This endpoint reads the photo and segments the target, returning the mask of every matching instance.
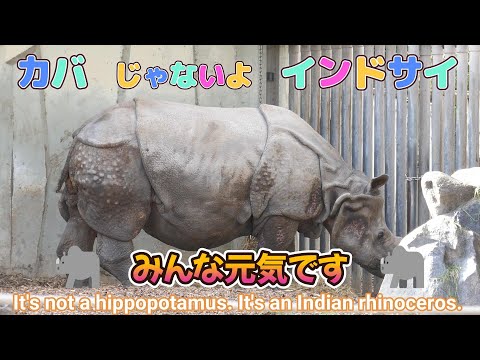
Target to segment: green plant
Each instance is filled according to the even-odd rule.
[[[439,279],[441,282],[441,288],[445,293],[448,297],[452,297],[458,300],[458,285],[460,273],[460,267],[457,265],[447,265],[445,272]]]

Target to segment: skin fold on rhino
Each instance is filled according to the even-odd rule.
[[[84,251],[92,251],[95,238],[101,267],[129,286],[128,271],[131,264],[132,241],[142,229],[164,243],[183,250],[218,247],[241,236],[252,235],[258,239],[258,248],[293,251],[295,232],[299,232],[310,238],[318,238],[323,225],[330,234],[332,246],[351,252],[354,261],[370,272],[381,277],[380,262],[400,241],[386,227],[384,216],[384,202],[379,190],[388,180],[387,174],[370,179],[347,164],[333,147],[302,119],[289,110],[271,105],[262,105],[258,108],[229,108],[207,107],[163,101],[135,99],[106,110],[86,123],[73,134],[73,141],[57,190],[62,193],[58,208],[67,225],[57,249],[59,257],[74,244]]]

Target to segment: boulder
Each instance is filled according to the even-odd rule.
[[[473,168],[469,168],[461,169],[455,172],[451,175],[451,177],[460,181],[464,183],[465,184],[480,188],[480,167],[471,167]]]
[[[423,174],[421,181],[422,192],[428,207],[430,213],[432,217],[448,213],[454,210],[474,197],[476,187],[463,182],[442,172],[436,171],[431,171]]]
[[[480,234],[480,198],[473,198],[455,211],[453,213],[455,223],[459,225],[462,228],[473,231]]]
[[[448,213],[437,216],[415,229],[404,237],[400,243],[407,251],[419,252],[424,257],[424,288],[413,288],[413,280],[408,280],[406,288],[390,287],[393,274],[386,274],[383,281],[379,292],[386,296],[399,297],[455,297],[462,306],[469,306],[480,305],[480,282],[478,261],[480,252],[480,199],[474,198],[465,204]]]

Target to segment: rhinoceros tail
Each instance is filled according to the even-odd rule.
[[[56,194],[57,193],[61,192],[63,185],[68,177],[70,160],[76,143],[76,138],[74,138],[73,142],[69,150],[61,175],[57,184],[56,190]]]

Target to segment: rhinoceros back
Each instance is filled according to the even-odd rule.
[[[128,143],[135,139],[135,120],[134,102],[130,101],[122,104],[117,105],[106,110],[94,118],[90,120],[79,129],[73,135],[78,140],[87,145],[99,148],[108,148],[117,147]]]
[[[267,136],[267,127],[261,112],[256,108],[231,108],[207,107],[163,101],[136,99],[137,136],[144,165],[147,175],[159,201],[158,209],[162,217],[180,233],[199,239],[208,238],[212,241],[232,235],[238,230],[239,225],[244,223],[252,216],[249,197],[251,180],[259,162],[264,149]]]

